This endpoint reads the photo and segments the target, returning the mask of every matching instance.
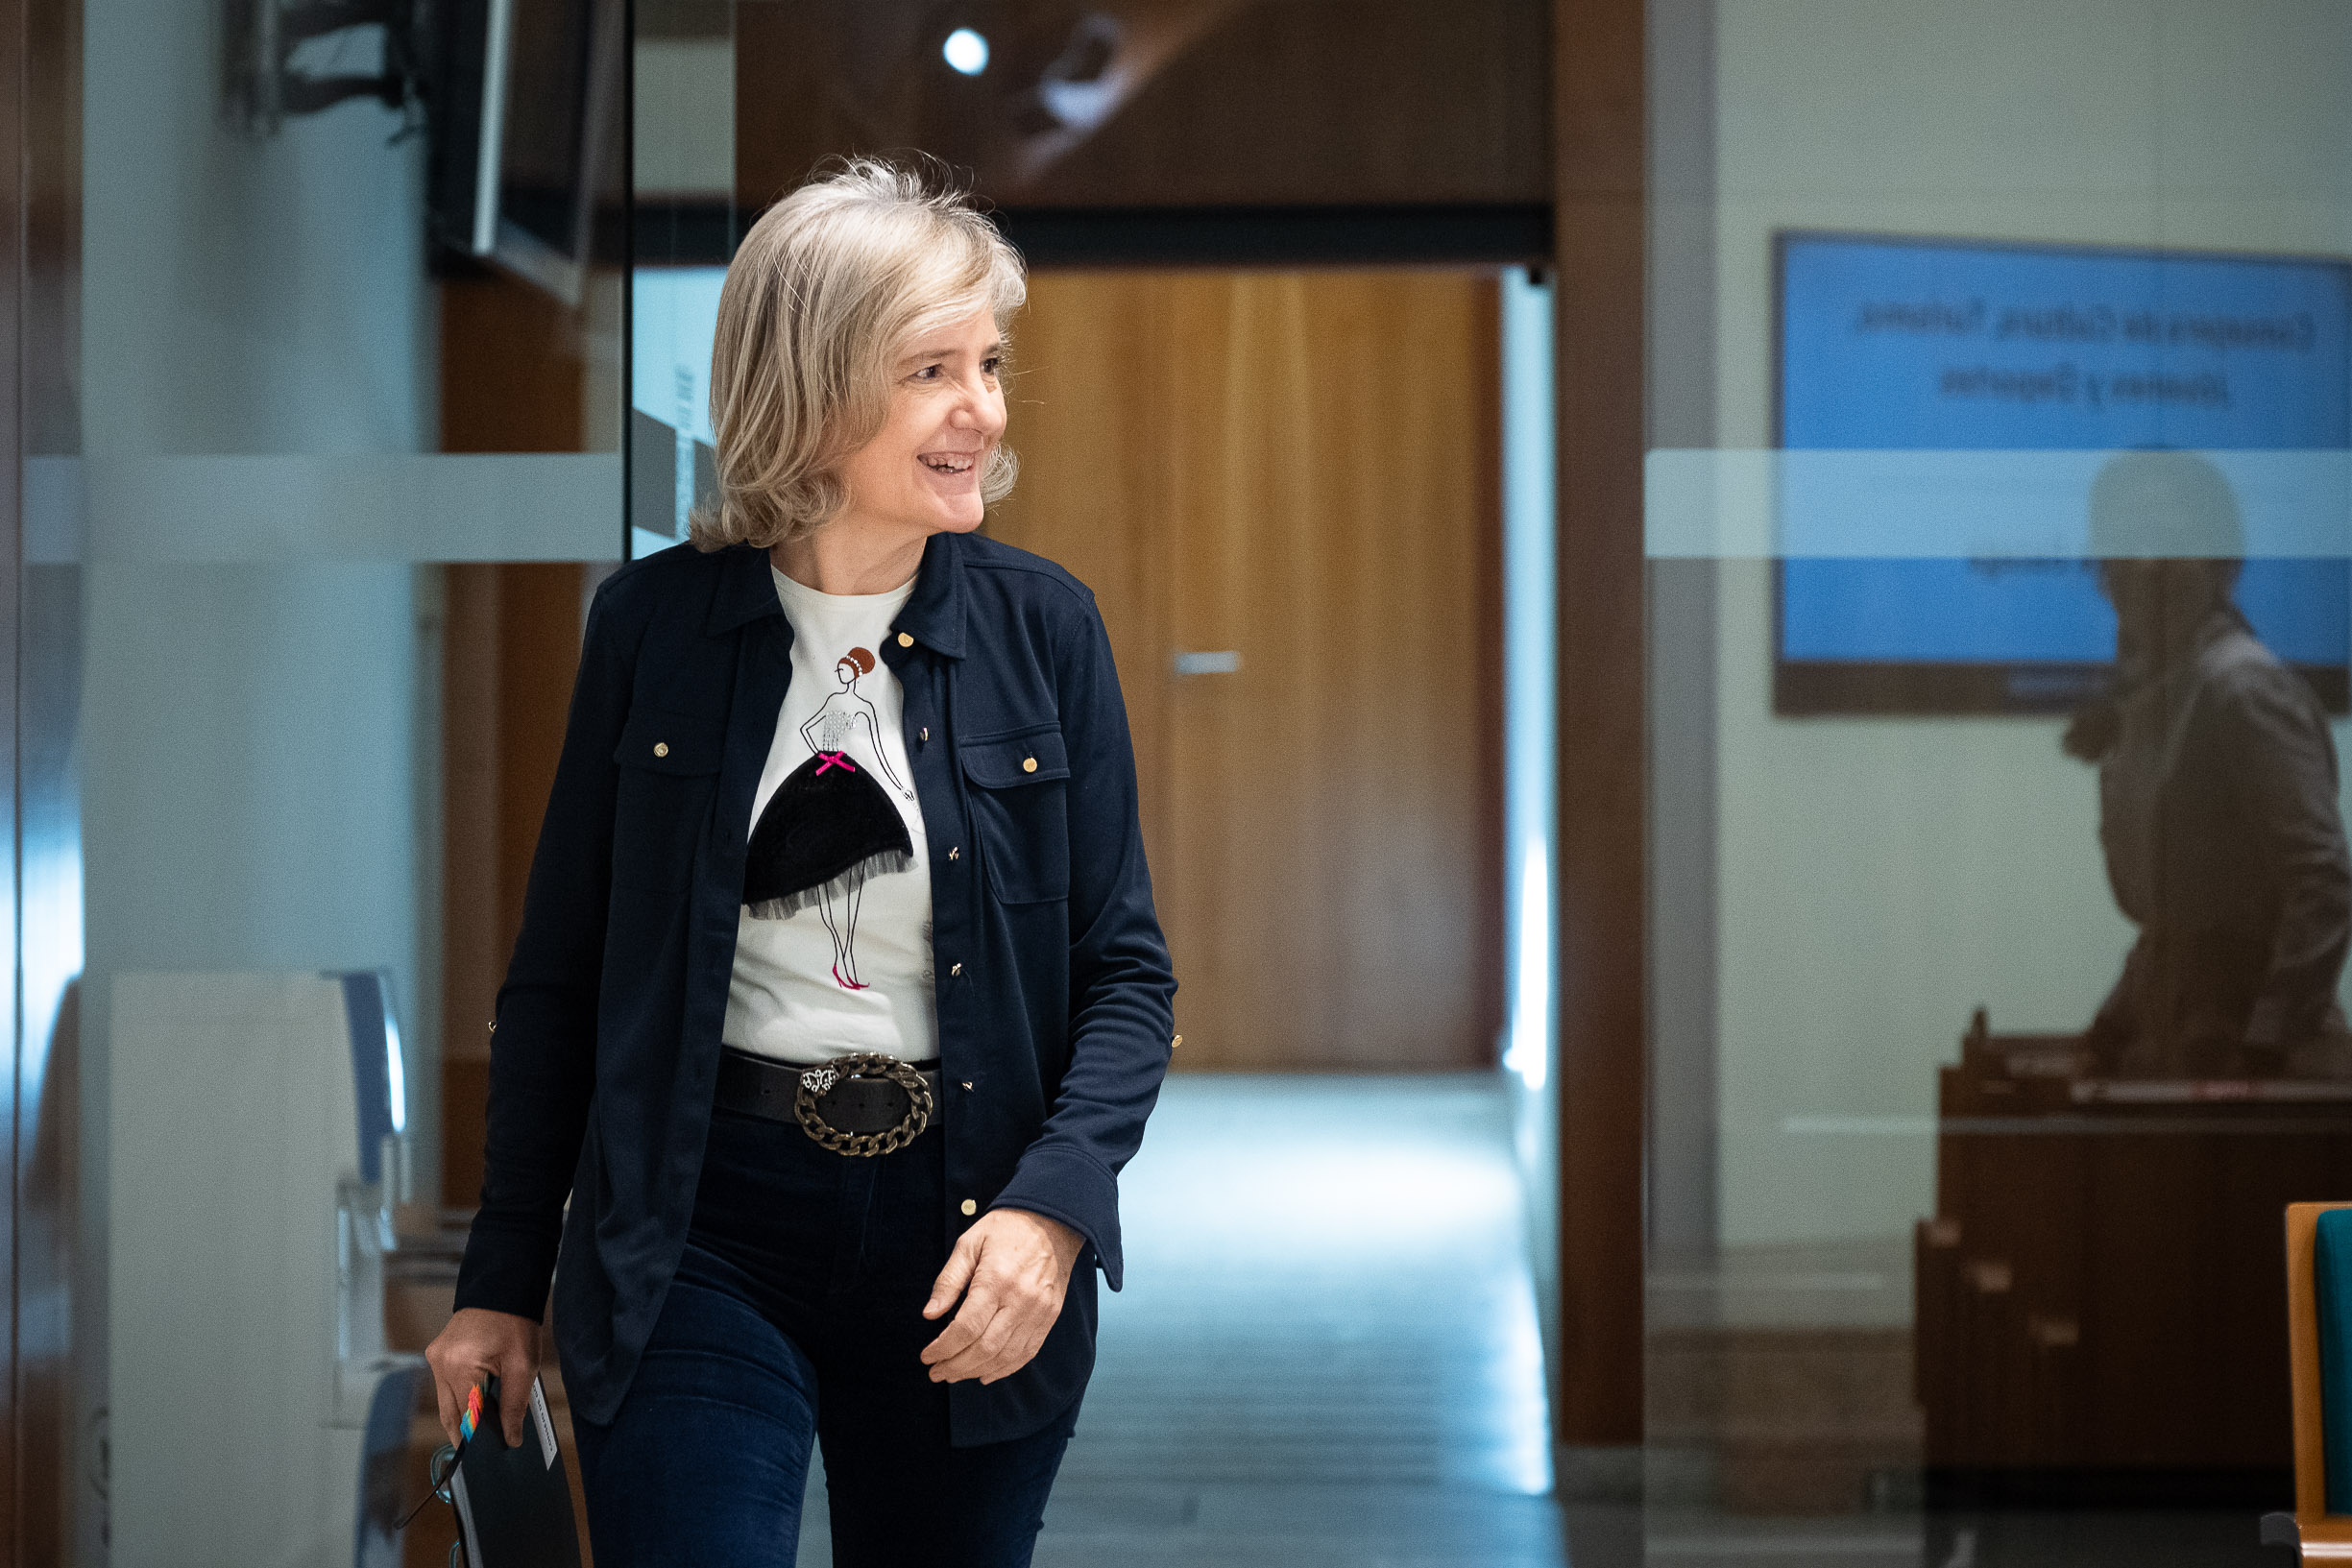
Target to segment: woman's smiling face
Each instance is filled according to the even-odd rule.
[[[969,532],[984,519],[982,478],[1003,438],[1007,415],[999,375],[1004,345],[991,312],[984,307],[960,324],[928,332],[896,364],[887,420],[880,433],[843,462],[840,472],[849,499],[838,520],[918,539],[936,532]]]

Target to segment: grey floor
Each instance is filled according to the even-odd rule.
[[[1915,1508],[1821,1518],[1737,1518],[1688,1500],[1562,1508],[1551,1499],[1535,1313],[1502,1084],[1487,1075],[1431,1078],[1194,1076],[1172,1079],[1142,1153],[1123,1179],[1128,1288],[1105,1299],[1100,1365],[1037,1549],[1037,1568],[2209,1568],[2287,1560],[2256,1544],[2251,1510],[1925,1515]],[[1653,1273],[1652,1313],[1663,1321],[1693,1314],[1907,1320],[1902,1260],[1789,1254],[1699,1275],[1680,1264]],[[830,1564],[821,1475],[812,1476],[800,1564]],[[1789,1280],[1837,1296],[1791,1309]]]
[[[1037,1548],[1038,1568],[1106,1564],[1387,1568],[1534,1568],[1565,1563],[1561,1514],[1550,1499],[1537,1330],[1502,1086],[1491,1076],[1340,1078],[1214,1075],[1173,1078],[1123,1186],[1128,1289],[1105,1299],[1099,1367]],[[812,1495],[800,1562],[829,1563],[821,1496]]]

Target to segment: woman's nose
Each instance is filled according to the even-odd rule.
[[[973,429],[984,434],[1000,433],[1006,420],[1002,400],[982,381],[966,382],[952,420],[959,427]]]

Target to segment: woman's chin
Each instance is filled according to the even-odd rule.
[[[930,531],[955,533],[968,533],[979,527],[985,519],[985,503],[975,494],[967,498],[960,498],[936,507]]]

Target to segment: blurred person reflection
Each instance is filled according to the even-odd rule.
[[[2089,531],[2101,590],[2119,617],[2112,693],[2077,712],[2062,738],[2065,751],[2098,767],[2101,844],[2112,892],[2140,933],[2085,1038],[2099,1070],[2132,1077],[2352,1076],[2352,1046],[2336,992],[2352,931],[2352,870],[2338,803],[2338,760],[2326,718],[2313,690],[2259,640],[2232,598],[2245,544],[2237,498],[2211,461],[2187,452],[2135,451],[2111,458],[2091,487]]]

